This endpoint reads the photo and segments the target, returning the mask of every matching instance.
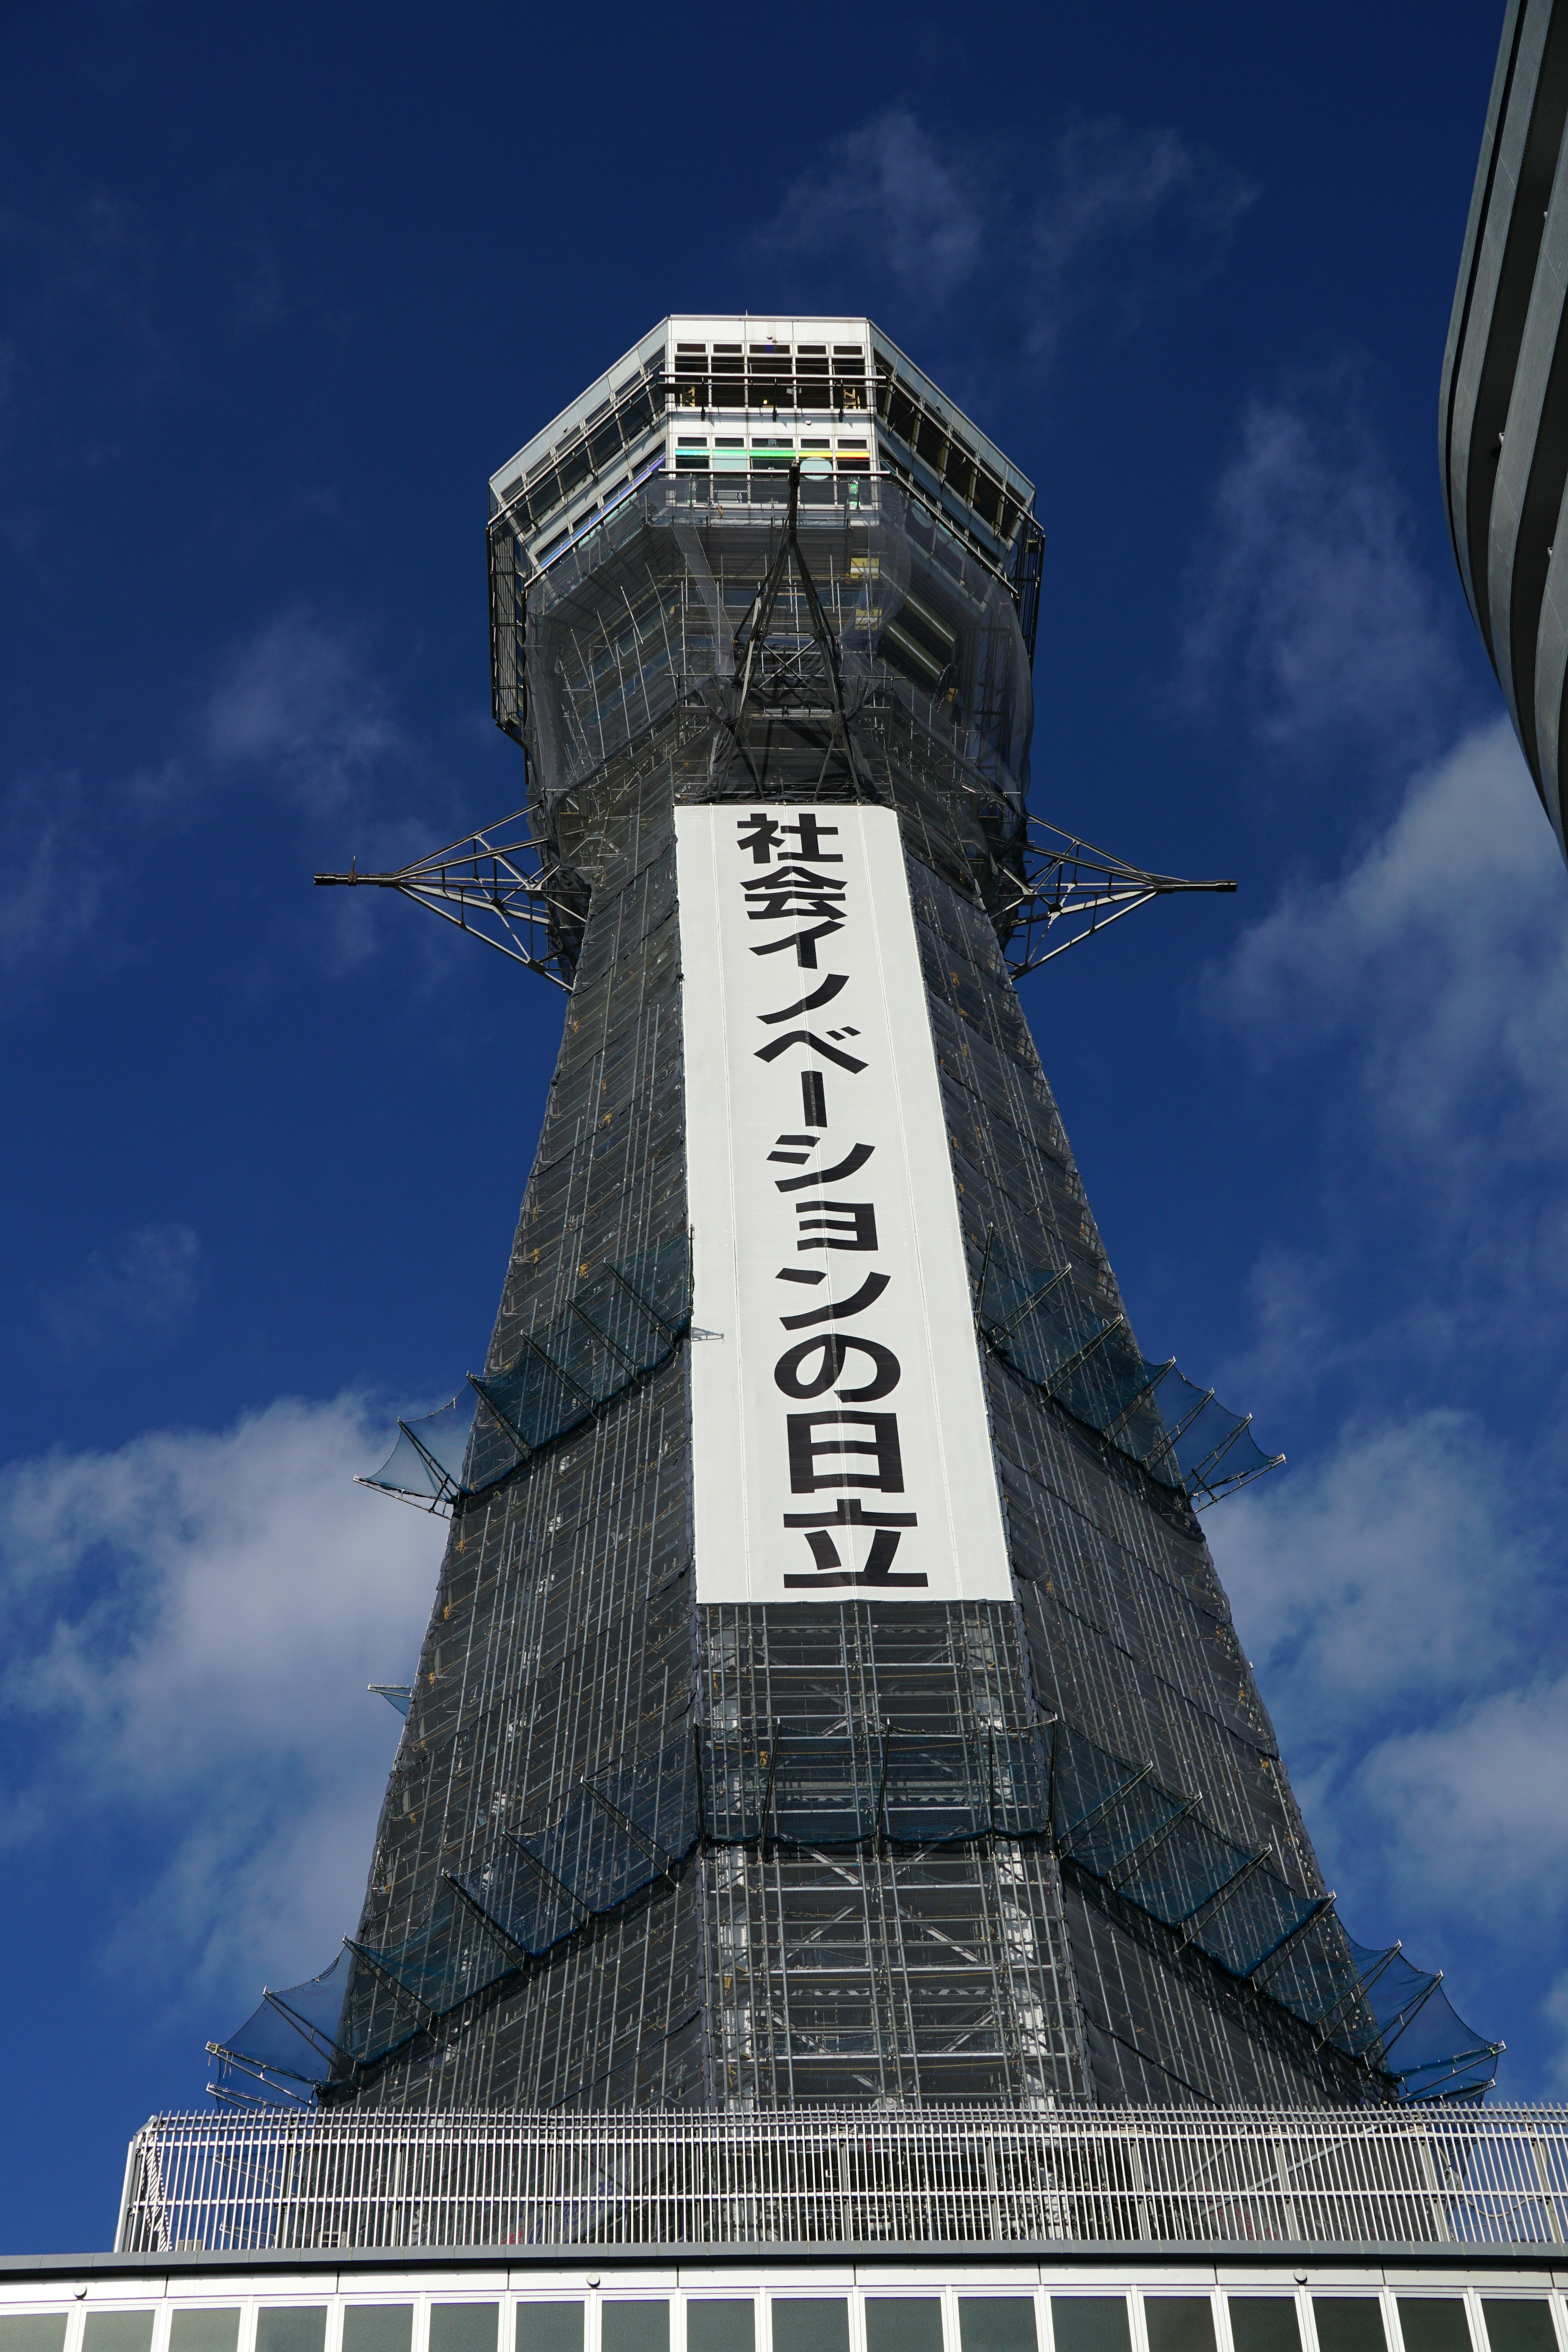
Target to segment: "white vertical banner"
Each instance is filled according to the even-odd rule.
[[[898,818],[883,808],[731,803],[676,809],[689,1192],[693,1249],[692,1426],[697,1601],[1008,1599],[1011,1587],[952,1174]]]

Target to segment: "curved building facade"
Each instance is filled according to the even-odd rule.
[[[1440,411],[1440,459],[1451,537],[1465,591],[1544,807],[1566,855],[1562,774],[1568,696],[1568,164],[1563,151],[1568,109],[1568,6],[1552,0],[1509,0],[1471,204],[1443,370]]]

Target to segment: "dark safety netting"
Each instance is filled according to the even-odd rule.
[[[1153,1365],[1142,1357],[1120,1310],[1088,1289],[1069,1269],[1047,1267],[1022,1258],[993,1234],[988,1241],[976,1308],[977,1324],[985,1345],[1040,1391],[1169,1488],[1184,1492],[1200,1509],[1284,1463],[1284,1454],[1265,1455],[1251,1434],[1251,1415],[1236,1414],[1180,1371],[1173,1360]]]
[[[398,1443],[382,1469],[357,1481],[446,1515],[468,1496],[483,1492],[511,1475],[538,1451],[578,1427],[605,1404],[668,1360],[690,1323],[689,1245],[684,1233],[657,1249],[602,1267],[574,1291],[564,1314],[528,1336],[511,1365],[468,1377],[466,1391],[430,1416],[399,1423]]]
[[[1161,1924],[1381,2077],[1403,2103],[1480,2097],[1494,2079],[1500,2044],[1483,2041],[1455,2014],[1436,1974],[1416,1969],[1399,1950],[1363,1948],[1348,1938],[1327,1895],[1313,1895],[1286,1880],[1268,1850],[1247,1851],[1203,1819],[1194,1801],[1063,1720],[1022,1731],[947,1736],[799,1733],[784,1725],[747,1740],[690,1725],[582,1779],[554,1819],[534,1830],[500,1830],[479,1866],[450,1874],[425,1925],[395,1948],[347,1947],[395,1996],[367,2044],[349,2048],[342,2021],[347,1958],[300,1987],[271,1994],[228,2043],[208,2045],[221,2063],[214,2092],[228,2100],[310,2098],[314,2087],[378,2060],[437,2019],[678,1873],[697,1846],[760,1845],[828,1852],[879,1840],[908,1850],[992,1838],[1040,1840],[1074,1868]]]
[[[308,2103],[342,2053],[338,2037],[351,1969],[347,1946],[321,1975],[279,1992],[265,1989],[258,2007],[225,2043],[208,2042],[207,2052],[217,2063],[209,2091],[231,2105]]]

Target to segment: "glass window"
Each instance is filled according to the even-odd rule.
[[[237,2307],[212,2309],[174,2309],[171,2326],[171,2352],[236,2352],[240,2315]]]
[[[258,2312],[256,2352],[323,2352],[327,2313],[325,2305],[262,2309]]]
[[[1215,2352],[1215,2336],[1212,2303],[1207,2296],[1145,2296],[1143,2305],[1151,2352]]]
[[[580,2301],[519,2302],[516,2308],[515,2352],[584,2352],[584,2304]]]
[[[1482,2298],[1482,2309],[1491,2352],[1555,2352],[1554,2333],[1549,2307],[1544,2298]]]
[[[494,2301],[455,2304],[434,2304],[430,2313],[429,2352],[498,2352],[500,2305]]]
[[[1228,2310],[1236,2352],[1300,2352],[1300,2326],[1293,2297],[1231,2295],[1228,2299]]]
[[[1051,2300],[1052,2326],[1057,2352],[1131,2352],[1126,2296],[1053,2296]]]
[[[1385,2336],[1380,2304],[1375,2296],[1313,2296],[1313,2309],[1320,2352],[1385,2352]]]
[[[889,2297],[867,2296],[865,2307],[868,2352],[942,2352],[942,2301],[936,2296]]]
[[[86,2318],[84,2335],[85,2352],[150,2352],[153,2316],[152,2312],[88,2312]]]
[[[669,2336],[668,2302],[664,2299],[606,2301],[602,2306],[601,2320],[603,2352],[668,2352]]]
[[[848,2310],[847,2298],[775,2298],[772,2307],[773,2352],[848,2352]]]
[[[688,2352],[755,2352],[755,2306],[752,2298],[739,2299],[689,2300],[687,2305]]]
[[[62,2312],[0,2316],[0,2352],[63,2352],[68,2315]]]
[[[350,2305],[343,2309],[342,2352],[411,2352],[413,2307],[409,2305]]]
[[[1470,2352],[1470,2337],[1463,2304],[1458,2297],[1422,2297],[1398,2296],[1397,2307],[1405,2352]]]
[[[962,2352],[1036,2352],[1037,2337],[1034,2298],[1020,2296],[987,2297],[964,2295],[958,2302]]]

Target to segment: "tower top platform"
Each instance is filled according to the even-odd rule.
[[[505,517],[531,563],[543,565],[635,480],[658,466],[734,473],[785,467],[797,456],[806,471],[830,472],[842,455],[889,474],[925,502],[995,570],[1009,572],[1033,528],[1035,488],[1028,478],[869,319],[675,314],[666,318],[499,468],[489,484],[492,518]]]

